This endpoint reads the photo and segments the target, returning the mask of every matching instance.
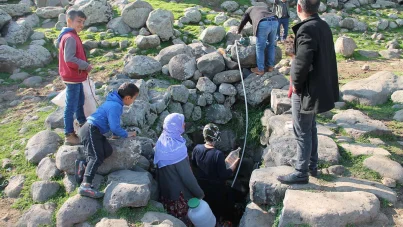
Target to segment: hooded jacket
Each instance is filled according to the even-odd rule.
[[[238,28],[238,33],[240,34],[247,22],[251,23],[253,27],[253,35],[256,36],[258,28],[259,23],[262,19],[277,16],[272,12],[269,11],[271,10],[267,7],[261,6],[252,6],[247,9]]]
[[[121,116],[123,112],[123,106],[124,104],[122,99],[116,91],[111,91],[108,95],[106,100],[91,116],[87,118],[87,122],[95,126],[100,130],[101,134],[104,134],[110,131],[115,135],[125,138],[128,137],[128,133],[125,130],[121,128],[120,123]]]

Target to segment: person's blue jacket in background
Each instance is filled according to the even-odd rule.
[[[110,131],[115,135],[124,138],[128,137],[128,133],[121,127],[120,122],[121,116],[123,112],[123,100],[116,91],[111,91],[108,95],[106,100],[91,116],[87,118],[87,122],[95,126],[100,130],[101,134],[104,134]]]

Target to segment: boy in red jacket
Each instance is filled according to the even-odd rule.
[[[84,95],[82,82],[86,80],[88,74],[93,67],[88,63],[83,46],[78,34],[84,27],[84,23],[86,19],[86,15],[82,11],[76,10],[70,10],[67,14],[67,27],[63,28],[57,40],[57,44],[59,48],[59,73],[66,86],[66,103],[64,113],[65,137],[65,145],[75,146],[81,143],[75,132],[73,126],[74,114],[76,114],[77,121],[78,121],[81,127],[86,121],[83,108],[85,96]]]

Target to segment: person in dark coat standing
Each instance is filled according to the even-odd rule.
[[[334,102],[338,101],[339,97],[339,92],[337,66],[336,58],[332,33],[327,23],[318,16],[318,11],[320,0],[298,0],[297,7],[297,13],[301,21],[292,28],[295,35],[295,40],[294,44],[296,53],[294,62],[291,67],[291,76],[293,85],[292,104],[293,128],[297,143],[297,157],[293,165],[296,171],[288,175],[277,177],[280,182],[289,184],[298,183],[303,184],[309,182],[309,174],[312,176],[317,176],[318,144],[315,114],[328,111],[335,107]]]
[[[263,75],[267,71],[271,72],[274,68],[275,62],[275,52],[276,38],[278,23],[277,17],[274,13],[270,11],[268,7],[262,6],[252,6],[247,9],[238,28],[238,34],[241,34],[242,31],[247,22],[251,23],[253,27],[253,35],[256,36],[256,55],[257,67],[250,70],[257,75]],[[266,45],[267,47],[267,55],[268,59],[265,62],[265,55]]]

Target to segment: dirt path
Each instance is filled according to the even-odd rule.
[[[14,201],[13,199],[0,199],[0,226],[5,227],[14,227],[18,221],[21,215],[21,212],[18,210],[10,208]]]

